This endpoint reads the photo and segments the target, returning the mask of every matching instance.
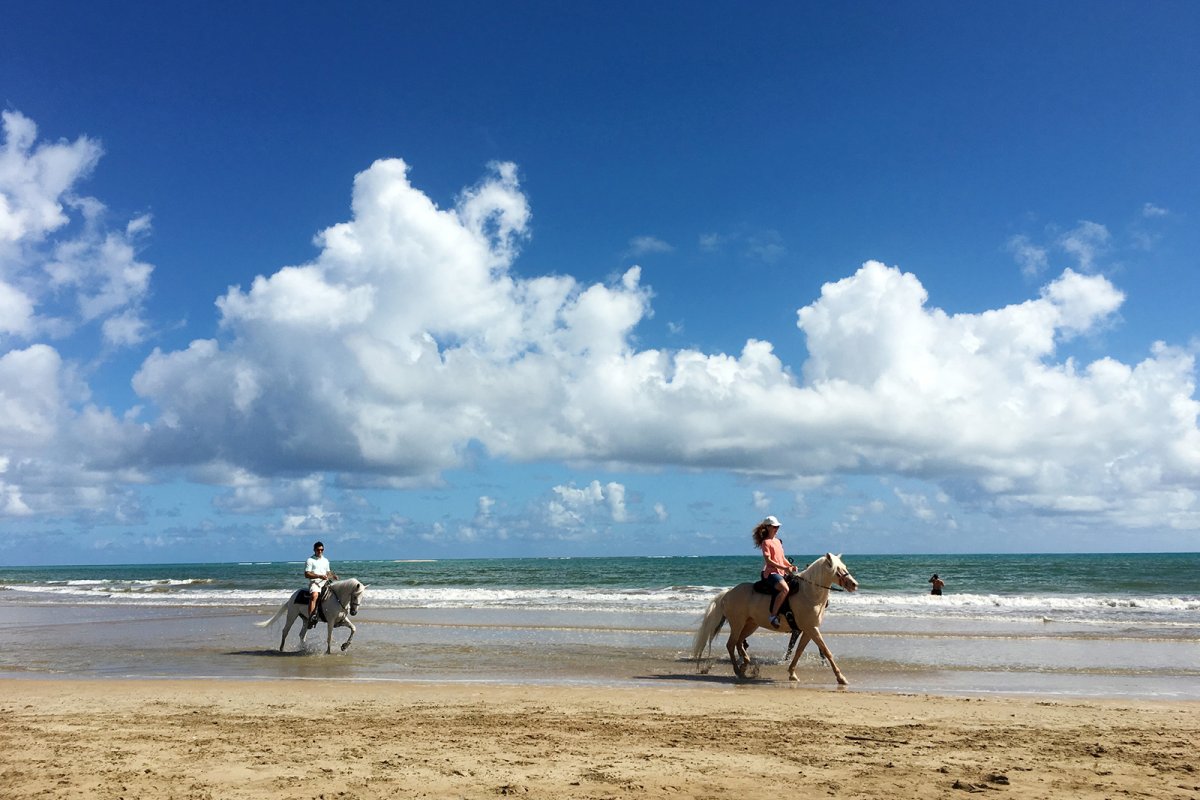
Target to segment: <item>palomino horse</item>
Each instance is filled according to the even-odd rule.
[[[800,657],[808,642],[813,641],[832,668],[838,683],[845,686],[848,682],[837,666],[819,630],[827,605],[831,586],[835,584],[852,593],[859,586],[838,555],[827,553],[799,573],[800,589],[789,594],[786,601],[800,629],[801,637],[788,671],[790,681],[798,681],[795,670]],[[759,627],[774,631],[769,622],[772,596],[755,592],[751,582],[740,584],[720,594],[711,601],[693,643],[693,658],[699,660],[726,620],[731,624],[727,647],[735,672],[741,678],[745,678],[750,660],[745,648],[745,639]],[[782,612],[780,632],[790,632]]]
[[[347,617],[347,613],[351,616],[356,615],[366,587],[355,578],[331,582],[319,605],[319,611],[327,625],[327,654],[331,653],[332,635],[335,627],[349,627],[351,632],[347,640],[340,646],[343,651],[347,649],[357,629]],[[254,623],[260,627],[268,627],[284,614],[289,614],[283,629],[279,651],[283,651],[287,635],[297,618],[302,618],[300,637],[302,643],[308,630],[308,609],[307,590],[301,589],[293,593],[289,600],[282,604],[272,617],[265,621]],[[300,599],[303,593],[306,599]]]

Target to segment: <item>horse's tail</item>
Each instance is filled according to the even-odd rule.
[[[728,590],[717,595],[710,603],[707,608],[700,626],[695,635],[693,642],[693,659],[698,660],[702,658],[704,651],[711,643],[725,621],[723,602]]]
[[[255,622],[254,625],[266,628],[275,622],[287,612],[289,607],[295,598],[294,595],[289,600],[283,603],[277,610],[272,617],[264,621]]]

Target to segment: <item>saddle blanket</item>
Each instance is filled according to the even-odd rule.
[[[754,591],[763,594],[774,595],[774,583],[765,578],[754,583],[753,586]],[[788,585],[789,592],[794,593],[800,591],[800,581],[798,577],[793,575],[785,577]]]

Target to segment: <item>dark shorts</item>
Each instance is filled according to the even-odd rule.
[[[781,583],[786,583],[786,580],[784,576],[777,573],[773,573],[766,577],[770,583],[776,586]]]

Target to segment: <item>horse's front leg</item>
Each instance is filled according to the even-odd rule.
[[[799,680],[796,674],[796,667],[801,655],[812,637],[809,631],[805,630],[801,635],[798,641],[793,658],[789,665],[788,672],[790,682]]]
[[[848,685],[848,681],[837,666],[830,651],[822,637],[819,630],[814,628],[811,633],[813,641],[816,643],[822,655],[829,663],[834,673],[839,685],[843,686]]]
[[[344,651],[349,647],[357,628],[347,619],[343,618],[339,623],[340,626],[344,626],[350,628],[350,634],[346,641],[340,645],[340,649]]]

